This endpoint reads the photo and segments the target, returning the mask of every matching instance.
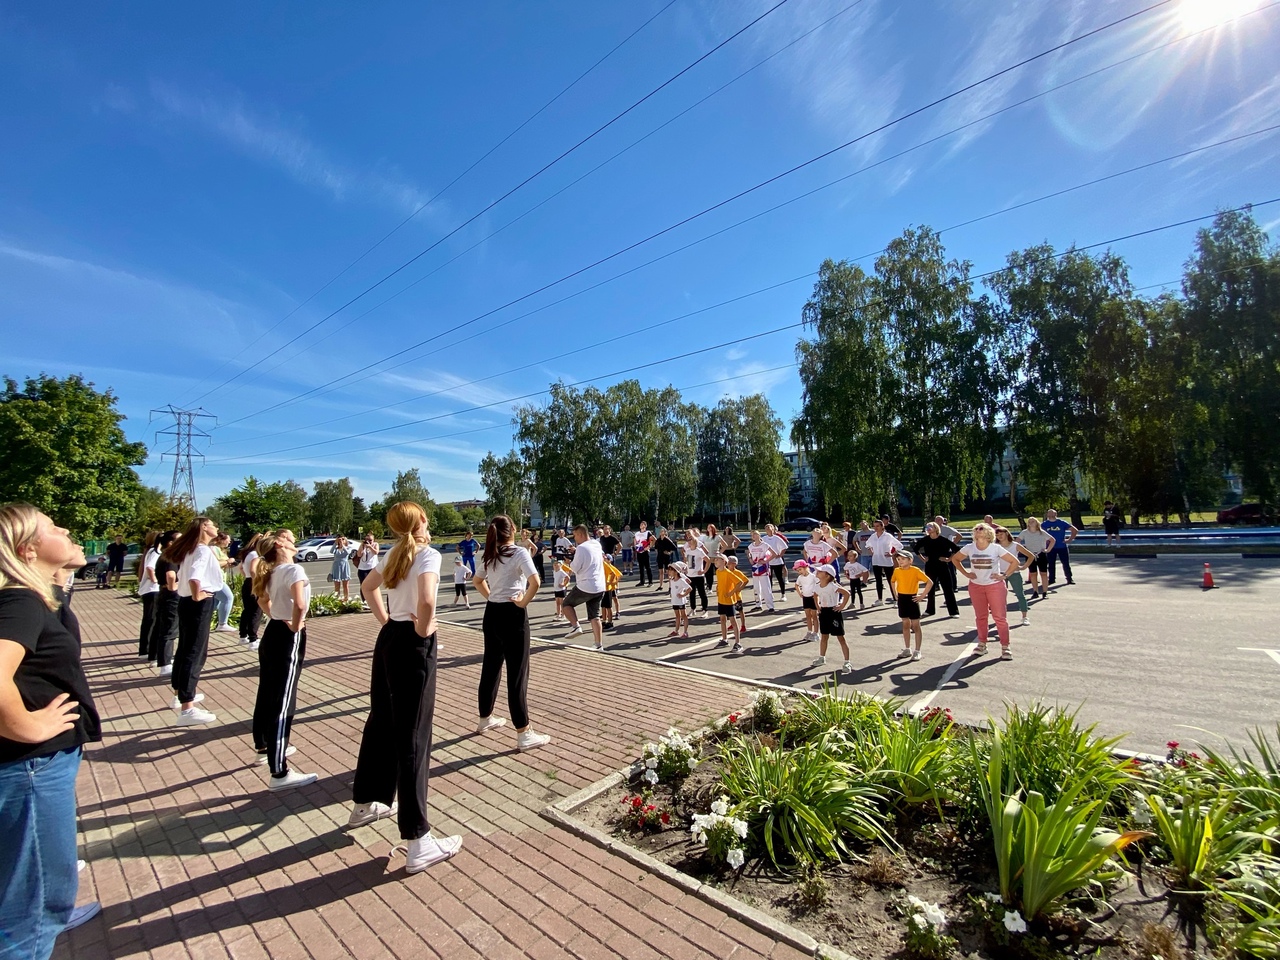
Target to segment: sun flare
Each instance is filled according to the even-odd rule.
[[[1247,13],[1259,5],[1259,0],[1178,0],[1178,16],[1185,28],[1193,32],[1214,27]]]

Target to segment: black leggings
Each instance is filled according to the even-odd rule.
[[[261,609],[256,597],[252,591],[252,580],[246,576],[241,588],[242,611],[239,623],[239,637],[256,642],[259,638],[259,627],[261,619]]]
[[[178,634],[178,597],[177,592],[163,589],[155,595],[154,620],[148,639],[148,658],[162,668],[172,663],[174,642]]]
[[[864,602],[863,588],[864,586],[863,581],[859,578],[854,578],[849,581],[849,587],[851,596],[850,601],[851,606],[852,602],[855,598],[861,606]]]
[[[429,831],[427,801],[434,707],[436,692],[437,636],[419,637],[413,621],[388,621],[379,631],[373,654],[369,714],[365,725],[358,754],[353,791],[355,804],[377,802],[389,805],[399,797],[398,824],[402,840],[419,839]]]
[[[884,581],[888,580],[891,581],[893,570],[893,566],[887,566],[873,565],[872,570],[875,578],[877,595],[877,599],[883,599],[884,591]],[[890,590],[891,598],[893,595],[892,584],[890,582]]]
[[[172,685],[181,703],[193,702],[196,693],[200,675],[206,659],[211,622],[214,610],[214,597],[208,596],[199,602],[191,597],[180,597],[178,603],[178,642],[173,664]]]
[[[479,717],[490,717],[495,706],[503,665],[506,664],[508,704],[512,722],[518,730],[529,725],[527,709],[527,687],[530,651],[530,628],[527,610],[511,602],[490,602],[486,603],[482,622],[484,653],[478,692]]]
[[[154,592],[141,595],[142,609],[142,617],[139,634],[139,645],[138,652],[140,657],[150,657],[150,636],[154,625],[156,601],[159,592]]]
[[[650,556],[650,552],[646,551],[638,553],[639,569],[639,585],[643,586],[647,584],[652,585],[653,579]]]
[[[784,563],[770,565],[770,570],[779,585],[779,596],[784,596],[786,591],[787,579],[786,563]]]
[[[258,650],[260,674],[254,712],[252,734],[256,751],[267,756],[272,777],[284,776],[289,769],[285,756],[297,703],[297,689],[306,649],[306,627],[296,634],[289,629],[289,624],[281,620],[269,619]]]
[[[696,606],[695,597],[701,597],[702,611],[705,612],[708,608],[708,600],[704,576],[690,576],[691,592],[689,596],[689,609],[692,613]]]

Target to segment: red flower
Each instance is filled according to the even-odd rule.
[[[643,806],[643,800],[641,796],[636,796],[631,800],[633,808],[638,809]]]
[[[1193,759],[1198,760],[1200,759],[1199,754],[1195,752],[1192,752],[1188,755]]]
[[[660,818],[662,824],[666,825],[670,823],[670,814],[665,811],[661,813]]]
[[[736,724],[739,718],[739,714],[733,713],[728,716],[728,722],[731,724]]]
[[[646,821],[644,816],[640,816],[638,820],[638,826],[642,828],[645,826]]]
[[[1169,740],[1166,745],[1170,750],[1176,750],[1179,746],[1179,742],[1175,740]]]

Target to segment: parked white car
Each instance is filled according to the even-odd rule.
[[[332,559],[334,555],[334,545],[337,538],[312,538],[299,544],[297,558],[305,562],[311,562],[323,559]]]

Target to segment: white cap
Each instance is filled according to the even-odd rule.
[[[827,574],[834,579],[838,576],[837,575],[835,567],[829,564],[823,564],[818,566],[817,565],[815,572]]]

